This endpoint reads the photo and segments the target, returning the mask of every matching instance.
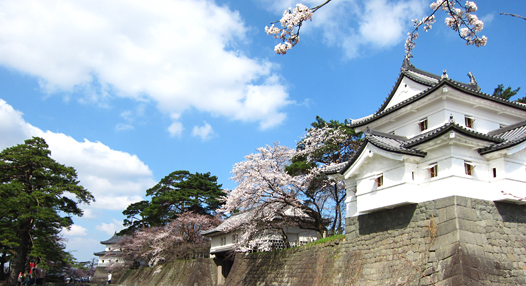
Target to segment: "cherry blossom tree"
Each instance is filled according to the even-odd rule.
[[[344,222],[344,216],[343,211],[345,208],[344,204],[346,195],[345,185],[343,181],[338,181],[330,178],[324,173],[327,169],[346,162],[354,155],[360,144],[361,133],[356,133],[353,128],[348,127],[348,122],[344,120],[343,124],[332,119],[329,123],[317,115],[316,121],[311,124],[312,128],[310,128],[297,145],[297,153],[291,165],[287,167],[287,172],[294,175],[308,172],[314,168],[321,170],[323,172],[315,171],[319,174],[311,183],[310,189],[319,189],[327,194],[331,202],[333,214],[330,215],[332,222],[329,232],[332,233],[341,232]]]
[[[218,211],[225,213],[247,212],[243,218],[228,226],[227,230],[240,230],[239,244],[243,245],[259,234],[261,229],[279,229],[280,225],[292,225],[307,229],[315,230],[321,233],[326,232],[327,219],[322,216],[328,196],[320,190],[313,190],[309,188],[313,179],[317,176],[320,170],[313,168],[308,172],[294,176],[287,173],[284,169],[292,163],[292,159],[296,154],[296,150],[274,143],[274,145],[258,148],[256,153],[245,156],[245,160],[234,165],[231,178],[239,184],[234,190],[229,191],[225,204]]]
[[[483,36],[479,38],[478,34],[483,28],[484,24],[474,13],[478,9],[476,4],[472,1],[467,1],[463,5],[460,0],[438,0],[435,2],[431,3],[430,7],[433,11],[421,20],[413,20],[414,26],[414,30],[409,33],[405,44],[406,56],[410,58],[412,49],[415,47],[416,41],[419,35],[418,31],[421,26],[423,26],[424,31],[428,31],[436,21],[435,16],[437,11],[442,10],[448,15],[445,21],[446,25],[458,33],[459,37],[463,39],[467,45],[474,45],[478,47],[486,45],[487,41],[487,37]],[[311,20],[315,12],[332,1],[327,0],[320,5],[310,8],[302,4],[297,4],[294,9],[290,8],[284,12],[283,16],[280,20],[264,28],[267,34],[280,39],[282,42],[275,46],[275,52],[279,54],[285,54],[300,41],[300,30],[305,21]],[[273,25],[279,22],[282,28]]]
[[[163,262],[168,262],[177,259],[189,259],[194,258],[200,254],[205,253],[209,248],[209,240],[201,235],[201,231],[207,229],[217,226],[221,221],[218,216],[203,215],[193,212],[186,212],[179,215],[178,218],[170,222],[166,226],[141,228],[132,235],[126,237],[117,244],[128,261],[143,261],[149,265],[153,266]]]

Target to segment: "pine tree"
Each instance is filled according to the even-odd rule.
[[[73,223],[71,215],[82,216],[83,212],[77,204],[82,203],[88,204],[95,199],[87,190],[80,185],[74,168],[65,166],[52,159],[46,143],[42,138],[34,137],[16,146],[8,148],[0,152],[0,240],[1,251],[11,253],[11,270],[8,285],[16,285],[17,273],[27,271],[29,262],[52,263],[63,262],[72,257],[65,252],[65,247],[58,233],[64,228],[69,228]]]

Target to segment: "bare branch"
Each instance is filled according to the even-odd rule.
[[[524,20],[526,20],[526,17],[515,14],[501,12],[500,15],[505,15],[515,17],[520,18]]]

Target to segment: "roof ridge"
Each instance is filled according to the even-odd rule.
[[[390,107],[384,110],[378,111],[371,116],[357,122],[353,122],[349,125],[352,127],[360,126],[367,123],[375,120],[380,117],[384,115],[395,111],[404,106],[408,104],[416,101],[428,95],[442,86],[447,83],[454,88],[460,89],[465,92],[469,94],[493,101],[499,102],[509,106],[518,108],[526,111],[526,105],[504,99],[490,95],[486,93],[481,92],[462,85],[455,81],[450,79],[443,79],[435,85],[425,90]]]
[[[499,134],[504,133],[508,131],[522,127],[526,125],[526,120],[522,120],[522,121],[509,125],[505,127],[496,129],[488,132],[488,135],[494,135],[492,136]]]
[[[383,137],[401,141],[405,141],[409,140],[407,137],[394,134],[393,134],[382,132],[375,130],[368,129],[365,133],[365,135],[367,135],[369,134]]]
[[[497,143],[501,143],[505,141],[505,140],[499,137],[494,136],[482,133],[474,130],[470,128],[467,128],[455,122],[450,121],[443,125],[439,127],[422,134],[414,137],[410,140],[401,145],[406,148],[414,146],[427,141],[443,134],[447,132],[451,129],[454,129],[462,132],[466,135],[472,135],[481,139],[492,141]]]

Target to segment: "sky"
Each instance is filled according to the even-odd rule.
[[[95,203],[82,206],[84,213],[69,230],[63,230],[68,250],[80,261],[92,260],[94,252],[105,249],[100,243],[122,229],[123,211],[130,203],[145,199],[145,191],[174,170],[214,174],[225,189],[235,189],[236,183],[230,180],[232,167],[258,148],[277,141],[292,148],[318,115],[327,120],[355,119],[374,113],[388,96],[399,74],[403,59],[406,34],[413,29],[411,19],[421,19],[431,12],[429,0],[334,0],[314,14],[313,21],[302,26],[300,43],[285,55],[276,55],[273,50],[279,41],[265,34],[264,27],[281,18],[284,10],[295,5],[297,0],[92,0],[0,0],[0,150],[21,143],[33,136],[44,137],[55,160],[77,170],[80,183],[95,196]],[[526,15],[526,1],[479,1],[476,15],[486,23],[481,34],[489,37],[486,47],[466,46],[456,33],[444,25],[445,13],[437,13],[437,21],[428,33],[421,31],[411,61],[418,68],[438,75],[445,69],[451,79],[469,83],[468,72],[472,72],[483,92],[490,93],[499,85],[525,88],[518,93],[523,97],[526,90],[524,79],[526,35],[526,20],[498,14],[502,12]],[[320,4],[322,0],[308,0],[301,3],[311,7]]]

